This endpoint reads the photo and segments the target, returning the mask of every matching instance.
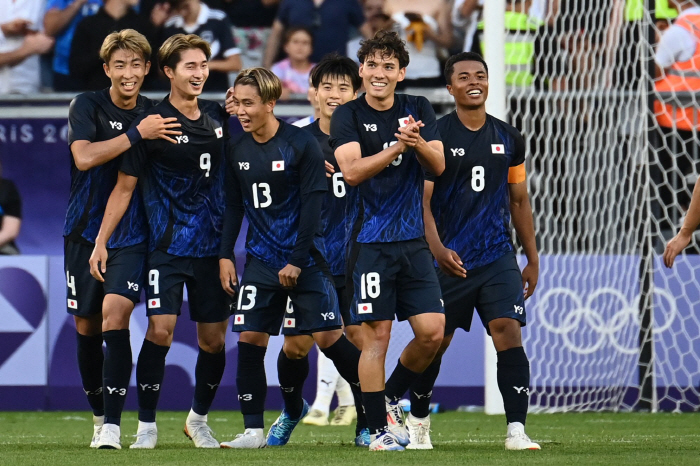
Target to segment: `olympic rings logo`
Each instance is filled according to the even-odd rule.
[[[549,332],[561,336],[565,347],[572,352],[582,355],[591,354],[601,349],[607,342],[620,353],[628,355],[635,355],[639,353],[638,340],[640,325],[639,307],[640,295],[631,302],[620,290],[608,287],[602,287],[588,294],[582,299],[577,292],[565,287],[557,287],[549,290],[540,297],[534,309],[537,315],[536,322]],[[663,300],[667,302],[664,323],[654,322],[653,333],[657,335],[669,329],[679,314],[675,298],[667,290],[654,288],[655,300]],[[548,314],[564,312],[561,322],[556,325],[549,319]],[[598,335],[592,342],[583,337],[593,332]],[[572,307],[561,309],[562,302],[572,303]],[[632,336],[620,341],[620,333]],[[616,309],[607,320],[610,309]],[[548,305],[553,299],[557,305]]]

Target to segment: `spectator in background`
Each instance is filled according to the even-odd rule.
[[[208,0],[208,5],[226,12],[233,27],[233,32],[236,43],[241,50],[242,68],[262,67],[264,51],[275,18],[277,13],[280,0]]]
[[[0,163],[0,255],[20,254],[15,242],[15,240],[19,234],[21,226],[21,199],[16,187],[12,181],[2,178],[2,166]]]
[[[312,54],[312,45],[313,37],[311,33],[308,29],[300,27],[291,28],[285,32],[284,51],[288,57],[272,66],[271,71],[278,76],[282,83],[282,89],[281,100],[285,100],[289,99],[291,94],[307,94],[309,90],[309,78],[311,70],[314,65],[309,59]]]
[[[370,38],[380,30],[387,30],[394,28],[394,23],[388,15],[383,11],[385,0],[364,0],[362,4],[366,27]],[[358,65],[360,64],[357,53],[360,48],[360,44],[364,37],[360,36],[348,41],[346,46],[347,56],[354,60]]]
[[[211,56],[208,62],[209,74],[207,81],[207,91],[225,92],[229,87],[228,73],[240,71],[241,67],[240,49],[236,45],[233,37],[231,24],[223,11],[212,9],[199,0],[171,0],[171,8],[177,14],[166,21],[162,36],[163,40],[177,33],[196,34],[208,42],[211,48]]]
[[[313,85],[311,77],[309,75],[308,84],[307,99],[311,105],[313,109],[314,113],[313,114],[298,120],[292,123],[295,126],[300,127],[304,127],[309,125],[320,117],[320,109],[318,101],[316,97],[316,91]]]
[[[459,51],[470,52],[474,52],[483,55],[481,48],[478,31],[478,27],[485,0],[455,0],[452,9],[451,19],[455,33],[455,37],[461,39],[462,45]]]
[[[139,0],[106,0],[104,6],[94,15],[82,19],[76,27],[70,53],[69,62],[70,75],[80,90],[88,91],[93,90],[100,90],[109,86],[110,81],[103,71],[104,62],[99,55],[104,39],[111,33],[126,29],[132,29],[144,35],[148,40],[153,50],[157,48],[155,32],[158,25],[153,25],[147,20],[138,15],[134,8],[138,6]],[[153,77],[158,75],[154,72]]]
[[[54,49],[53,72],[53,89],[60,92],[79,90],[70,76],[69,59],[73,35],[78,23],[84,18],[95,14],[103,4],[102,0],[47,0],[46,11],[44,18],[44,27],[46,34],[56,38],[56,44]]]
[[[438,54],[439,49],[451,47],[453,41],[452,26],[450,15],[450,5],[448,0],[436,0],[428,2],[421,0],[386,0],[384,10],[397,23],[400,35],[407,43],[407,48],[410,58],[404,81],[399,84],[399,88],[414,87],[439,87],[445,84]]]
[[[369,37],[369,29],[364,24],[364,15],[358,0],[282,0],[267,43],[263,63],[263,67],[270,68],[278,55],[280,44],[285,30],[292,27],[305,27],[313,33],[313,53],[310,61],[317,62],[326,54],[335,52],[341,55],[345,53],[347,42],[350,38],[351,28],[360,28],[363,37]]]
[[[3,13],[0,22],[0,94],[16,93],[21,94],[31,94],[39,91],[40,83],[40,72],[39,55],[48,52],[53,45],[53,39],[36,31],[39,27],[43,13],[43,3],[38,0],[0,0],[0,9]]]

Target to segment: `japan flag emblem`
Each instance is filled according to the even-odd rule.
[[[78,305],[77,300],[73,299],[69,299],[68,298],[67,303],[68,308],[73,309],[78,309]]]
[[[236,316],[235,314],[234,324],[237,325],[243,325],[244,323],[244,315],[238,314]]]
[[[505,153],[504,146],[503,144],[491,144],[492,154],[503,154]]]
[[[399,127],[406,127],[409,123],[409,117],[407,116],[402,118],[401,117],[398,121],[399,123]]]
[[[220,126],[219,128],[215,128],[215,133],[217,137],[217,138],[221,138],[223,135],[223,130]]]
[[[153,298],[148,300],[148,308],[151,309],[160,308],[161,304],[160,302],[160,298]]]
[[[294,328],[295,326],[295,318],[286,318],[284,321],[284,327],[287,328]]]
[[[372,303],[358,303],[358,314],[368,314],[373,312],[372,309]]]
[[[284,171],[284,160],[279,160],[281,161],[273,161],[272,164],[272,171]]]

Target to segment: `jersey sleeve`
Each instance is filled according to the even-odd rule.
[[[236,241],[241,228],[245,212],[244,204],[239,181],[238,181],[234,167],[233,146],[227,144],[225,174],[225,186],[226,204],[223,222],[223,227],[219,258],[234,259],[234,250]]]
[[[306,142],[304,150],[300,160],[299,173],[301,182],[300,191],[303,194],[314,192],[324,192],[328,190],[325,174],[325,161],[322,151],[318,142],[310,133],[302,130],[302,134],[306,135]]]
[[[333,112],[331,119],[330,138],[330,144],[334,151],[346,144],[352,142],[360,142],[360,135],[357,127],[352,109],[346,105],[342,105]]]
[[[21,198],[15,184],[9,180],[5,180],[5,183],[7,183],[7,196],[6,203],[2,207],[5,216],[9,216],[18,218],[22,218],[21,210],[22,207]]]
[[[96,136],[96,115],[94,102],[85,94],[80,94],[70,103],[68,122],[68,141],[69,145],[78,140],[86,140],[94,143]]]
[[[520,133],[516,131],[513,131],[514,147],[514,154],[510,166],[508,174],[508,183],[515,184],[525,181],[526,177],[526,172],[524,163],[525,159],[525,144],[524,139]]]
[[[140,142],[134,145],[123,154],[119,170],[130,176],[139,177],[143,174],[144,169],[148,159],[148,154],[152,141],[150,140],[141,140]],[[145,116],[143,114],[132,123],[131,127],[136,127]]]
[[[431,104],[425,97],[419,97],[420,113],[421,111],[420,118],[415,118],[421,120],[425,126],[420,129],[420,134],[426,142],[436,140],[440,140],[440,135],[438,130],[436,116]]]

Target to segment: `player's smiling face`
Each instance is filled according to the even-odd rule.
[[[398,58],[394,56],[388,57],[378,51],[371,55],[366,56],[364,62],[360,67],[359,72],[363,80],[364,86],[368,95],[379,100],[383,100],[393,94],[397,83],[405,78],[405,68],[400,68]]]
[[[208,61],[203,51],[199,49],[189,49],[181,52],[180,59],[176,65],[175,70],[165,66],[165,74],[171,80],[171,90],[185,96],[199,96],[202,92],[203,86],[209,75]]]
[[[109,63],[103,65],[106,75],[110,78],[112,88],[122,99],[127,99],[138,94],[143,83],[144,78],[150,68],[150,62],[146,62],[142,56],[127,50],[117,49],[110,58]]]
[[[238,84],[234,90],[234,104],[237,108],[236,115],[242,127],[245,132],[254,132],[258,130],[267,123],[268,119],[274,108],[274,102],[263,103],[258,90],[255,86]]]
[[[488,74],[483,64],[477,61],[461,61],[454,64],[454,71],[451,78],[451,82],[447,87],[450,94],[454,96],[456,104],[461,107],[468,108],[477,108],[483,106],[488,96]]]
[[[323,116],[329,119],[337,107],[350,101],[356,98],[357,93],[353,91],[352,85],[350,81],[347,77],[340,78],[336,77],[324,76],[316,92],[316,96],[320,111]]]

